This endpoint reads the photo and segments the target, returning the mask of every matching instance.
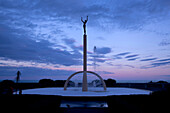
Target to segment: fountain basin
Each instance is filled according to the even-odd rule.
[[[114,95],[148,95],[153,91],[139,89],[131,88],[123,88],[117,87],[111,88],[107,88],[107,91],[103,91],[103,88],[96,87],[94,88],[88,88],[89,91],[85,92],[82,92],[82,88],[80,87],[76,87],[72,88],[68,88],[65,92],[65,90],[62,89],[64,88],[42,88],[30,89],[24,90],[23,89],[22,94],[30,94],[47,95],[58,95],[68,97],[104,97]]]

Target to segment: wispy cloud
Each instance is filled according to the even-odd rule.
[[[139,56],[140,55],[136,54],[134,55],[129,55],[124,58],[131,58]]]
[[[128,54],[130,54],[130,52],[122,52],[124,53],[120,53],[113,56],[113,59],[122,59],[122,57]]]
[[[143,59],[139,61],[150,61],[158,59],[156,58],[149,58],[147,59]]]
[[[161,66],[168,65],[170,64],[170,62],[159,62],[157,63],[153,63],[151,64],[154,68],[155,67]]]
[[[98,73],[103,74],[116,74],[114,72],[104,71],[98,71]]]
[[[170,61],[170,58],[165,59],[158,60],[156,61],[162,62],[166,61]]]
[[[120,53],[115,56],[123,56],[131,53],[129,52],[123,52],[125,53]]]
[[[137,59],[140,59],[138,58],[131,58],[127,60],[129,61],[133,61]]]
[[[159,43],[159,46],[166,46],[170,45],[170,40],[164,39],[165,40],[161,40],[163,41]]]
[[[145,66],[141,66],[141,70],[142,69],[154,68],[157,67],[170,65],[170,61],[158,61],[160,62],[155,61]]]
[[[131,68],[135,68],[135,66],[131,65],[123,65]]]

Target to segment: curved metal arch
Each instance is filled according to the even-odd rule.
[[[74,73],[70,76],[69,76],[64,85],[64,90],[68,89],[67,88],[68,83],[71,78],[75,75],[81,73],[83,73],[83,71],[79,71]]]
[[[91,71],[87,71],[87,73],[90,73],[95,75],[101,80],[103,85],[104,91],[106,91],[106,85],[102,77],[96,73]]]
[[[67,90],[67,86],[70,79],[75,75],[81,73],[85,72],[83,71],[79,71],[74,73],[70,76],[69,76],[64,85],[64,90]],[[90,71],[85,71],[88,73],[94,74],[95,75],[101,80],[103,85],[104,91],[106,91],[106,85],[104,81],[101,76],[94,72]]]

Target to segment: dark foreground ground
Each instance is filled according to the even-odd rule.
[[[169,101],[170,103],[170,84],[168,83],[120,83],[114,84],[114,87],[128,87],[132,88],[145,89],[155,91],[150,95],[126,95],[118,96],[98,97],[80,97],[78,98],[57,96],[47,95],[13,95],[13,91],[14,91],[18,90],[22,92],[23,89],[28,89],[44,87],[59,87],[60,85],[59,86],[55,84],[51,85],[51,84],[29,83],[22,83],[16,84],[9,81],[5,81],[0,83],[0,113],[9,113],[13,112],[20,113],[70,113],[169,113],[170,106]],[[73,103],[78,101],[83,102],[100,101],[104,101],[108,106],[107,108],[101,107],[103,106],[96,108],[82,107],[78,107],[70,108],[68,105],[66,109],[61,107],[60,106],[63,101],[69,101],[73,102]]]
[[[41,95],[0,95],[0,104],[1,102],[0,109],[0,113],[11,113],[9,112],[24,113],[26,112],[31,113],[168,113],[170,106],[169,101],[170,103],[170,91],[168,88],[167,90],[155,92],[153,94],[149,95],[128,95],[116,96],[100,97],[93,98],[95,97],[89,97],[83,98],[81,97],[77,98],[63,97],[59,96]],[[63,101],[63,100],[84,101],[106,101],[108,105],[108,108],[85,108],[87,107],[81,108],[60,108],[61,101]]]

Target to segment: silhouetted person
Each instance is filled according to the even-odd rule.
[[[17,72],[16,83],[16,87],[17,85],[16,89],[16,93],[17,95],[18,83],[20,79],[21,72],[19,71]]]
[[[19,70],[17,73],[16,82],[17,84],[20,79],[21,72]]]
[[[87,15],[87,19],[83,21],[83,18],[81,16],[81,21],[83,22],[84,34],[85,36],[86,34],[86,24],[88,20],[88,16]]]

